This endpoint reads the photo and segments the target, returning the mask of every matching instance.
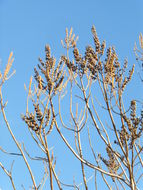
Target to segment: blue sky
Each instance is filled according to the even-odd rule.
[[[58,59],[60,55],[64,53],[64,51],[61,45],[60,40],[64,38],[66,27],[72,27],[76,35],[79,35],[79,39],[78,46],[82,53],[84,52],[85,46],[92,43],[91,27],[94,23],[99,37],[101,41],[105,39],[107,43],[107,46],[114,45],[120,60],[122,61],[127,57],[129,62],[129,68],[135,62],[135,58],[133,50],[135,42],[138,42],[138,37],[141,31],[143,33],[143,14],[142,9],[143,5],[143,1],[135,0],[122,0],[118,1],[112,0],[74,0],[70,1],[62,0],[52,0],[54,1],[46,0],[0,0],[0,57],[2,64],[0,64],[0,70],[5,67],[10,52],[13,51],[15,59],[12,69],[16,69],[16,73],[9,82],[5,86],[4,90],[5,100],[8,100],[7,115],[12,128],[18,140],[22,141],[29,137],[28,132],[24,130],[24,124],[20,119],[20,114],[25,112],[26,106],[26,93],[24,89],[24,83],[28,85],[30,77],[33,73],[33,68],[38,62],[38,57],[44,57],[44,48],[46,43],[50,44],[53,53]],[[3,132],[4,136],[1,136],[0,141],[0,146],[4,146],[7,150],[16,150],[15,147],[10,138],[7,138],[7,130],[2,126],[2,122],[0,120],[0,127]],[[7,177],[3,175],[3,171],[0,171],[0,186],[5,190],[10,189],[5,186],[7,179]],[[128,88],[134,97],[134,95],[139,96],[140,93],[136,91],[131,87]],[[27,180],[23,173],[21,172],[20,180],[24,179]],[[0,153],[3,161],[5,162],[5,155]],[[133,80],[134,85],[141,85],[135,81],[137,80]],[[21,162],[20,159],[16,162],[21,166]],[[22,165],[22,170],[24,170]]]

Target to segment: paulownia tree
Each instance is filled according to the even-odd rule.
[[[125,88],[131,80],[134,70],[134,65],[128,72],[127,67],[128,63],[126,59],[122,65],[120,63],[114,47],[105,48],[105,40],[101,43],[97,35],[95,27],[93,25],[92,32],[95,47],[87,46],[84,55],[80,53],[77,47],[77,39],[73,33],[72,29],[66,29],[66,35],[65,39],[61,41],[63,47],[66,51],[65,55],[61,56],[58,62],[51,53],[50,45],[46,45],[45,50],[45,60],[39,59],[39,63],[34,69],[34,74],[30,81],[29,88],[25,87],[28,92],[26,113],[22,114],[21,117],[28,128],[32,138],[44,157],[32,157],[17,141],[10,127],[5,114],[5,106],[2,95],[2,87],[9,76],[8,74],[12,64],[12,56],[11,54],[4,73],[0,75],[1,80],[0,89],[0,95],[1,111],[5,122],[11,135],[17,146],[30,174],[32,183],[32,189],[44,189],[45,182],[49,180],[50,190],[55,189],[54,184],[57,183],[57,189],[64,189],[68,188],[79,189],[89,189],[89,184],[91,180],[95,182],[92,189],[99,189],[98,184],[97,175],[99,175],[104,185],[108,189],[128,189],[137,190],[140,186],[143,174],[143,147],[142,143],[143,129],[143,110],[137,110],[136,100],[131,100],[129,104],[124,103]],[[80,186],[75,181],[72,185],[61,180],[61,175],[57,175],[56,160],[56,152],[50,150],[48,139],[52,133],[57,133],[64,144],[71,152],[71,157],[73,156],[78,160],[81,167],[81,171],[82,177]],[[45,169],[41,183],[37,185],[33,174],[27,159],[37,160],[41,160]],[[10,179],[14,190],[15,188],[11,170],[10,172],[0,163],[1,167]],[[94,172],[92,179],[88,179],[87,174],[90,170]],[[52,143],[54,147],[55,138]],[[61,164],[61,169],[65,166]]]

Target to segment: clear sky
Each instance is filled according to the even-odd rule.
[[[112,0],[71,0],[73,1],[59,0],[0,0],[0,60],[1,58],[0,70],[5,67],[10,52],[13,51],[15,59],[13,65],[13,69],[16,69],[16,73],[5,86],[4,90],[5,100],[8,100],[8,104],[6,110],[7,116],[16,136],[21,142],[28,138],[27,147],[30,143],[28,131],[24,130],[24,124],[20,118],[20,114],[25,112],[26,106],[26,99],[27,95],[24,89],[24,83],[28,85],[31,74],[33,76],[33,68],[38,62],[38,57],[44,57],[44,49],[46,43],[50,44],[53,54],[58,57],[64,53],[60,41],[64,38],[66,26],[67,28],[73,27],[74,33],[79,36],[78,48],[82,51],[84,51],[86,45],[92,43],[91,27],[94,24],[96,28],[98,35],[101,40],[106,39],[107,45],[114,45],[120,60],[122,61],[126,58],[128,58],[130,67],[135,62],[135,58],[133,50],[135,42],[138,42],[139,33],[143,31],[143,1],[139,0],[122,0],[118,1]],[[10,137],[7,139],[7,131],[4,127],[0,117],[0,130],[4,131],[0,133],[0,146],[2,146],[9,151],[16,151],[15,147]],[[17,165],[19,164],[20,175],[16,176],[19,180],[28,181],[23,171],[25,171],[19,159],[15,164],[14,169],[16,170],[14,174],[17,174]],[[2,170],[0,170],[0,187],[4,190],[8,190],[9,184],[6,176],[4,175]],[[7,162],[3,153],[0,153],[1,160],[10,167],[10,162]],[[130,89],[132,94],[137,96],[138,92]],[[139,85],[134,82],[135,85]]]

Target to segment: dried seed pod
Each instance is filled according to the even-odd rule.
[[[136,102],[137,101],[133,100],[131,102],[131,113],[130,114],[132,122],[136,121],[135,120],[136,114]]]
[[[47,86],[49,94],[51,94],[53,87],[53,83],[50,81],[49,80]]]
[[[114,66],[117,70],[120,66],[120,63],[119,63],[117,58],[116,58],[114,64]]]
[[[127,77],[125,77],[123,81],[123,83],[121,89],[123,92],[128,82]]]
[[[81,55],[79,54],[79,50],[75,47],[73,51],[73,52],[76,62],[80,62],[81,60]]]
[[[132,68],[129,72],[128,82],[129,81],[130,81],[134,72],[135,65],[134,64]]]
[[[111,149],[107,146],[106,149],[109,159],[108,162],[108,164],[109,162],[108,167],[111,172],[115,172],[119,169],[119,165],[116,161],[114,154]]]
[[[40,57],[39,59],[38,59],[42,67],[45,68],[45,64]]]
[[[39,127],[35,119],[35,115],[34,117],[33,113],[29,113],[29,116],[25,115],[24,117],[23,115],[21,116],[22,118],[28,126],[28,127],[37,133],[38,131],[39,133]]]
[[[104,40],[101,45],[101,49],[100,52],[102,56],[104,53],[105,48],[106,46],[106,42]]]
[[[52,131],[54,125],[55,119],[53,118],[50,125],[49,129],[46,134],[47,135],[49,135]]]
[[[114,48],[112,52],[111,51],[110,61],[109,59],[109,64],[110,68],[113,68],[114,64],[113,66],[115,58],[117,58]]]
[[[106,149],[106,151],[108,155],[109,159],[114,161],[115,160],[114,155],[110,148],[107,146]]]
[[[111,48],[110,46],[107,50],[107,60],[109,60],[111,56]]]
[[[67,59],[65,55],[62,55],[61,58],[62,61],[65,62],[66,62]]]
[[[13,52],[11,52],[9,58],[8,57],[8,62],[5,69],[3,76],[4,81],[6,79],[9,72],[12,66],[12,64],[14,60],[13,56]]]
[[[34,104],[35,109],[36,113],[37,120],[41,123],[41,122],[43,118],[43,114],[39,106],[39,104]]]
[[[96,52],[95,54],[95,52],[91,46],[88,46],[86,49],[85,58],[85,62],[87,59],[87,67],[92,74],[92,76],[96,75],[94,74],[97,73],[98,69],[97,71],[97,64],[96,64],[98,59],[97,54]]]
[[[54,76],[56,77],[58,72],[59,72],[61,66],[63,62],[64,61],[60,60],[57,66],[54,71]]]
[[[86,49],[85,56],[87,60],[91,57],[90,56],[91,54],[94,58],[95,55],[95,52],[93,48],[91,46],[87,46]]]
[[[125,146],[125,143],[126,135],[125,131],[122,127],[122,130],[120,132],[120,139],[123,146]]]
[[[133,126],[130,119],[126,117],[126,115],[123,115],[123,118],[124,120],[127,123],[128,129],[131,132],[133,128]],[[129,139],[129,134],[126,131],[127,141]],[[122,133],[124,133],[122,132]],[[121,134],[123,136],[123,135]]]
[[[109,162],[101,156],[100,157],[100,158],[107,167],[109,166]]]
[[[35,66],[34,71],[35,73],[34,77],[37,82],[39,77],[39,72],[37,70]]]
[[[45,77],[48,83],[51,79],[50,74],[50,72],[49,68],[46,68]]]
[[[78,40],[73,40],[72,39],[71,44],[74,49],[76,46],[76,41]]]
[[[92,30],[91,28],[93,36],[95,45],[96,47],[96,52],[99,53],[100,51],[100,44],[99,39],[97,35],[97,33],[95,27],[96,26],[92,26]]]
[[[63,73],[63,71],[61,70],[57,73],[56,77],[56,81],[59,80],[59,77],[60,79]]]
[[[51,110],[49,108],[46,113],[46,116],[45,127],[48,126],[51,116]]]
[[[127,67],[128,63],[127,59],[125,59],[124,62],[123,67],[123,71],[125,71]]]
[[[44,90],[45,89],[44,82],[42,78],[39,74],[39,73],[35,67],[34,69],[35,74],[34,77],[35,79],[38,83],[38,88],[42,90]]]
[[[38,88],[42,90],[44,89],[42,77],[41,79],[41,76],[39,76],[38,81]]]
[[[49,45],[46,45],[45,47],[46,57],[46,61],[50,60],[51,56],[51,50]]]
[[[73,72],[76,72],[77,70],[77,66],[76,66],[72,64],[71,63],[71,68]]]
[[[56,59],[54,58],[52,63],[52,67],[51,70],[52,68],[51,76],[52,80],[54,77],[54,73],[55,69]]]
[[[62,76],[57,84],[55,85],[54,89],[56,92],[62,83],[64,79],[64,76]]]
[[[38,67],[43,74],[45,75],[46,73],[45,69],[43,68],[44,67],[38,64]]]

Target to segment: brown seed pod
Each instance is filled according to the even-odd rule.
[[[51,54],[51,50],[49,45],[46,45],[45,47],[46,57],[46,61],[49,60],[50,60]]]
[[[36,113],[37,120],[41,123],[41,122],[43,118],[43,114],[39,106],[39,104],[34,104],[35,109]]]
[[[49,108],[46,113],[46,116],[45,127],[48,126],[51,116],[51,110]]]
[[[81,54],[80,56],[78,48],[75,47],[73,51],[73,52],[76,62],[80,62],[81,60]]]
[[[54,89],[56,92],[62,83],[64,79],[64,76],[62,76],[57,84],[55,85]]]
[[[99,53],[100,51],[100,44],[99,39],[97,35],[97,33],[95,27],[96,26],[92,26],[92,29],[91,30],[93,35],[94,41],[96,48],[96,52]]]
[[[106,46],[106,42],[104,40],[101,45],[101,49],[100,52],[102,56],[104,53],[105,48]]]
[[[33,113],[29,113],[29,116],[26,115],[22,116],[24,115],[21,116],[22,118],[28,126],[28,128],[29,128],[36,132],[36,134],[39,130],[39,127],[35,119],[35,115],[34,117]]]
[[[46,134],[47,135],[49,135],[52,131],[54,125],[55,119],[53,118],[50,125],[49,129]]]

